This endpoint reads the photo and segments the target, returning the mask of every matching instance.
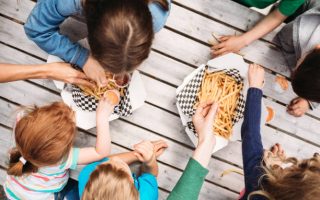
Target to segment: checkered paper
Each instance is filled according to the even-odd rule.
[[[197,73],[186,85],[177,95],[177,103],[181,110],[183,114],[189,117],[190,119],[187,123],[187,128],[197,136],[197,134],[194,126],[191,120],[191,118],[195,113],[195,109],[194,106],[197,100],[197,95],[201,87],[202,81],[204,77],[205,73],[208,68],[207,66],[206,66]],[[239,98],[237,102],[237,106],[235,110],[236,113],[232,120],[233,124],[233,125],[239,121],[243,116],[244,111],[245,107],[245,101],[244,96],[242,91],[241,90]],[[231,68],[233,69],[215,70],[214,72],[222,71],[224,72],[228,75],[234,78],[238,84],[243,83],[243,79],[240,74],[238,69]]]
[[[72,85],[72,97],[75,104],[83,110],[92,112],[96,110],[98,106],[99,100],[97,100],[93,97],[88,95],[85,95],[80,88],[74,85]],[[132,106],[130,100],[129,90],[125,88],[125,95],[120,98],[120,102],[115,108],[113,113],[123,117],[128,116],[132,114]]]

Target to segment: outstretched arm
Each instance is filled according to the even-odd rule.
[[[73,69],[71,65],[66,63],[60,63],[52,63],[46,64],[30,65],[10,64],[0,63],[0,83],[20,80],[33,79],[47,79],[56,80],[79,85],[90,87],[95,87],[88,79],[86,75],[80,71]]]
[[[220,43],[212,46],[212,53],[214,56],[218,56],[233,52],[235,52],[235,53],[239,51],[244,47],[250,44],[254,41],[261,38],[272,31],[280,25],[280,24],[288,17],[284,15],[277,9],[276,9],[270,13],[249,31],[239,36],[224,36],[220,38]]]
[[[247,199],[247,195],[258,188],[259,179],[262,175],[261,164],[263,156],[263,147],[261,139],[260,131],[261,113],[262,87],[264,79],[264,72],[263,68],[254,64],[249,66],[249,89],[247,95],[246,103],[244,115],[244,121],[241,128],[242,146],[243,164],[244,168],[246,193],[243,199]]]
[[[97,136],[96,143],[95,147],[91,147],[85,148],[80,149],[78,164],[81,165],[86,164],[100,160],[103,158],[107,157],[110,153],[111,149],[111,140],[109,126],[109,122],[108,118],[112,113],[114,109],[114,107],[108,98],[104,96],[100,99],[99,104],[97,110]]]
[[[178,182],[170,194],[167,200],[197,200],[201,189],[208,171],[206,168],[208,166],[211,156],[213,150],[215,146],[215,137],[212,128],[216,113],[218,108],[218,104],[209,104],[205,103],[200,105],[195,114],[193,118],[193,122],[199,135],[199,139],[197,147],[194,152],[192,157],[189,161],[183,173]]]

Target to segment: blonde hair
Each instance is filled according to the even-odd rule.
[[[82,200],[139,200],[139,194],[137,190],[131,180],[130,174],[129,174],[121,168],[120,168],[114,163],[110,161],[100,165],[93,171],[87,184],[86,185],[83,195]]]
[[[76,131],[76,125],[74,119],[74,114],[71,108],[61,102],[55,102],[50,105],[41,107],[32,107],[24,108],[25,114],[16,124],[14,132],[16,147],[10,150],[9,167],[7,171],[8,175],[21,176],[28,173],[37,172],[39,167],[48,166],[56,164],[64,158],[69,152],[73,144]],[[23,157],[27,162],[23,164],[19,157]]]
[[[272,200],[318,200],[320,196],[320,157],[318,153],[315,153],[311,159],[307,159],[298,161],[298,159],[292,157],[285,160],[285,163],[290,164],[292,166],[282,169],[279,165],[275,165],[271,167],[263,167],[265,173],[260,180],[261,190],[253,192],[249,194],[248,199],[251,199],[255,196],[263,196],[267,199]]]

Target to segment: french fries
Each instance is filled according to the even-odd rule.
[[[229,139],[231,135],[233,126],[232,120],[235,115],[235,111],[240,94],[240,92],[243,88],[243,84],[238,84],[234,78],[226,74],[222,71],[218,71],[220,72],[215,72],[211,73],[207,72],[206,73],[202,81],[201,88],[197,96],[197,102],[195,105],[195,109],[201,102],[215,102],[219,103],[219,112],[218,112],[214,122],[213,129],[214,133],[223,137]]]
[[[98,100],[100,100],[102,96],[103,96],[106,91],[115,89],[119,91],[120,92],[120,96],[124,96],[124,88],[118,88],[114,82],[108,81],[108,84],[104,87],[99,87],[97,86],[93,89],[86,87],[82,86],[78,86],[83,92],[86,96],[91,96]],[[107,80],[114,78],[112,77],[114,76],[110,73],[106,72],[106,76]]]

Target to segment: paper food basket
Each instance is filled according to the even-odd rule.
[[[184,96],[190,97],[191,92],[193,96],[198,93],[199,88],[201,85],[203,74],[206,68],[209,71],[221,71],[219,70],[229,71],[236,70],[238,77],[241,76],[243,83],[243,89],[242,93],[243,97],[243,101],[241,107],[239,113],[239,117],[234,124],[233,129],[232,135],[229,140],[226,139],[220,136],[216,135],[216,145],[213,151],[213,153],[223,148],[228,145],[229,141],[241,140],[241,127],[243,120],[242,116],[244,109],[245,100],[247,95],[248,85],[248,81],[247,76],[249,64],[244,61],[242,57],[234,53],[230,53],[211,60],[206,64],[201,65],[184,79],[183,83],[177,88],[176,92],[177,98],[178,96],[177,106],[183,126],[185,126],[185,130],[187,134],[195,146],[197,143],[197,138],[195,134],[195,130],[189,127],[192,122],[192,116],[186,114],[185,108],[183,104],[179,99],[183,91]],[[264,124],[265,120],[267,117],[267,111],[266,107],[262,101],[261,128]],[[185,95],[186,88],[188,87],[189,94],[187,95]]]
[[[83,129],[87,130],[96,127],[96,112],[94,111],[83,110],[83,108],[81,108],[75,103],[75,99],[72,93],[74,89],[71,84],[67,84],[59,81],[54,81],[55,86],[61,91],[61,96],[64,102],[68,105],[75,111],[76,119],[77,126]],[[139,72],[135,71],[132,75],[130,83],[127,90],[126,95],[129,94],[130,97],[126,98],[131,100],[126,102],[126,107],[131,107],[125,115],[130,115],[133,111],[144,105],[146,98],[146,92]],[[59,58],[53,55],[49,55],[46,63],[59,62],[64,62]],[[118,115],[116,111],[109,117],[109,122],[116,119],[124,115],[119,114],[119,109],[121,113],[121,109],[118,108]],[[121,105],[121,100],[120,103]]]

